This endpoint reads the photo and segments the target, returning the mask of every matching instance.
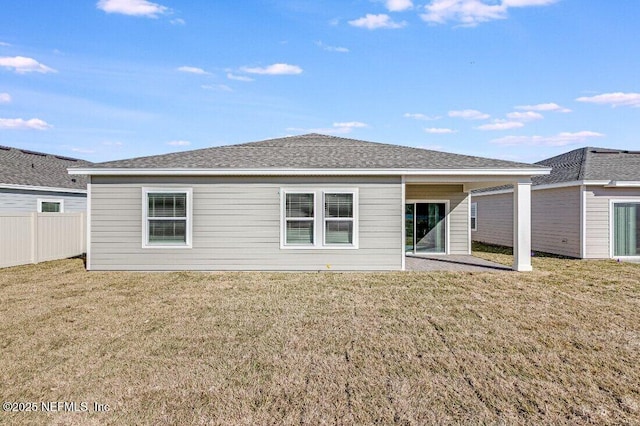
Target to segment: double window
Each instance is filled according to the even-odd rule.
[[[357,224],[358,193],[356,189],[348,190],[282,190],[282,225],[281,248],[357,248],[358,229]]]
[[[192,189],[155,189],[143,188],[143,211],[144,224],[143,247],[191,247],[191,205]]]
[[[471,230],[473,231],[477,231],[477,202],[474,202],[470,204],[470,216]]]

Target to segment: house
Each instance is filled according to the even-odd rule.
[[[541,161],[535,164],[552,168],[551,174],[533,177],[532,198],[532,249],[538,251],[586,259],[640,257],[640,151],[584,147]],[[472,193],[472,239],[476,241],[511,246],[513,217],[512,210],[512,187],[501,187]]]
[[[546,167],[316,134],[307,134],[270,140],[94,164],[69,169],[71,176],[88,175],[88,215],[87,269],[99,270],[404,270],[405,254],[424,255],[471,254],[469,192],[473,189],[504,184],[515,184],[516,222],[514,268],[521,271],[530,270],[529,211],[531,177],[550,172]]]
[[[0,146],[0,212],[77,212],[86,210],[86,186],[87,178],[83,176],[70,176],[67,172],[67,168],[77,166],[86,166],[91,163],[83,160],[3,146]]]

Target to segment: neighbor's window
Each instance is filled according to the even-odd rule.
[[[58,213],[63,212],[63,200],[38,199],[38,212],[45,213],[53,212]]]
[[[159,190],[150,190],[145,190],[146,210],[146,237],[144,242],[146,246],[190,246],[190,211],[189,209],[191,190],[173,190],[169,191]]]
[[[477,231],[477,203],[471,203],[470,210],[471,230],[476,231]]]
[[[324,242],[326,245],[353,244],[354,220],[354,194],[350,193],[325,193],[324,198]]]
[[[315,215],[314,211],[315,197],[315,193],[286,193],[285,198],[285,241],[287,245],[314,245],[314,233]]]

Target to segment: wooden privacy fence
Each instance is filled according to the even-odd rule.
[[[70,213],[0,212],[0,267],[6,267],[66,258],[80,255],[86,252],[85,212]]]

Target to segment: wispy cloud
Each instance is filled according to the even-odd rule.
[[[190,146],[191,144],[191,142],[190,141],[182,140],[174,140],[166,143],[166,145],[173,146]]]
[[[180,18],[174,18],[176,19],[171,19],[170,22],[173,25],[185,25],[186,23],[186,21],[184,19]]]
[[[165,6],[145,0],[99,0],[96,5],[97,8],[107,13],[114,13],[141,17],[156,18],[160,15],[170,14],[172,10]]]
[[[505,146],[517,146],[521,145],[532,146],[563,146],[582,143],[591,138],[606,136],[605,135],[597,132],[589,131],[581,131],[579,132],[563,132],[556,135],[550,136],[508,136],[501,138],[492,140],[490,143]]]
[[[12,100],[12,98],[10,94],[8,93],[0,93],[0,104],[6,103],[10,103]]]
[[[328,128],[314,128],[310,129],[294,128],[287,128],[286,131],[297,132],[307,132],[325,134],[346,134],[350,133],[355,129],[359,128],[363,128],[370,127],[366,123],[355,121],[349,122],[337,122],[333,123],[332,127]]]
[[[107,146],[122,146],[123,144],[122,142],[118,141],[106,141],[101,143],[104,145]]]
[[[491,123],[478,126],[476,129],[481,130],[488,131],[503,130],[507,130],[511,129],[520,128],[524,126],[523,122],[516,121],[500,120],[498,119]]]
[[[571,112],[571,110],[567,108],[561,106],[555,103],[540,103],[542,104],[516,106],[515,109],[519,110],[534,111],[540,111],[544,112],[548,111],[552,112],[567,113]]]
[[[459,131],[453,129],[447,128],[426,128],[423,130],[427,133],[432,134],[451,134],[456,133]]]
[[[241,70],[246,73],[264,75],[295,75],[300,74],[304,71],[302,68],[296,65],[292,65],[284,63],[278,63],[263,67],[242,67]]]
[[[623,106],[640,107],[640,93],[630,93],[616,92],[614,93],[607,93],[589,97],[580,97],[576,99],[576,101],[590,103],[609,105],[613,107]]]
[[[226,92],[232,92],[233,90],[232,88],[226,85],[222,84],[216,84],[214,85],[201,85],[201,88],[207,90],[212,90]]]
[[[381,29],[397,29],[405,27],[407,25],[405,21],[400,22],[396,22],[391,19],[388,15],[384,14],[366,14],[364,17],[349,21],[348,20],[349,24],[355,27],[365,28],[370,30]]]
[[[345,47],[340,47],[327,45],[320,41],[316,41],[316,45],[326,51],[332,52],[347,53],[349,52],[349,49]]]
[[[386,1],[385,5],[388,10],[392,12],[397,12],[407,10],[413,8],[413,4],[412,0],[386,0]]]
[[[53,127],[47,123],[43,120],[35,118],[25,120],[21,118],[14,119],[6,118],[0,118],[0,129],[21,130],[27,130],[31,129],[36,130],[46,130]]]
[[[420,15],[423,20],[429,23],[436,24],[443,24],[449,22],[454,22],[458,23],[462,26],[472,27],[484,22],[507,18],[509,8],[514,8],[550,5],[558,0],[502,0],[485,2],[485,0],[431,0],[428,4],[424,6],[425,13]]]
[[[531,111],[524,112],[511,112],[506,115],[508,119],[516,121],[520,121],[525,122],[543,119],[544,117],[543,115],[537,112]]]
[[[403,115],[406,119],[407,118],[424,121],[432,121],[437,120],[441,118],[440,116],[430,116],[420,113],[406,113]]]
[[[232,73],[227,73],[227,78],[231,80],[241,81],[245,82],[249,82],[256,81],[252,78],[247,76],[236,75]]]
[[[0,66],[14,71],[19,74],[23,74],[33,72],[44,73],[48,73],[57,72],[57,71],[45,65],[40,63],[34,59],[27,57],[17,56],[15,57],[0,57]]]
[[[464,110],[454,110],[448,112],[448,116],[451,117],[460,118],[470,120],[482,120],[490,118],[490,114],[483,113],[477,110],[469,109]]]
[[[177,68],[177,70],[181,72],[195,74],[203,75],[207,75],[210,73],[199,67],[186,66],[182,66]]]
[[[8,47],[12,45],[11,44],[6,42],[0,41],[0,46]]]

